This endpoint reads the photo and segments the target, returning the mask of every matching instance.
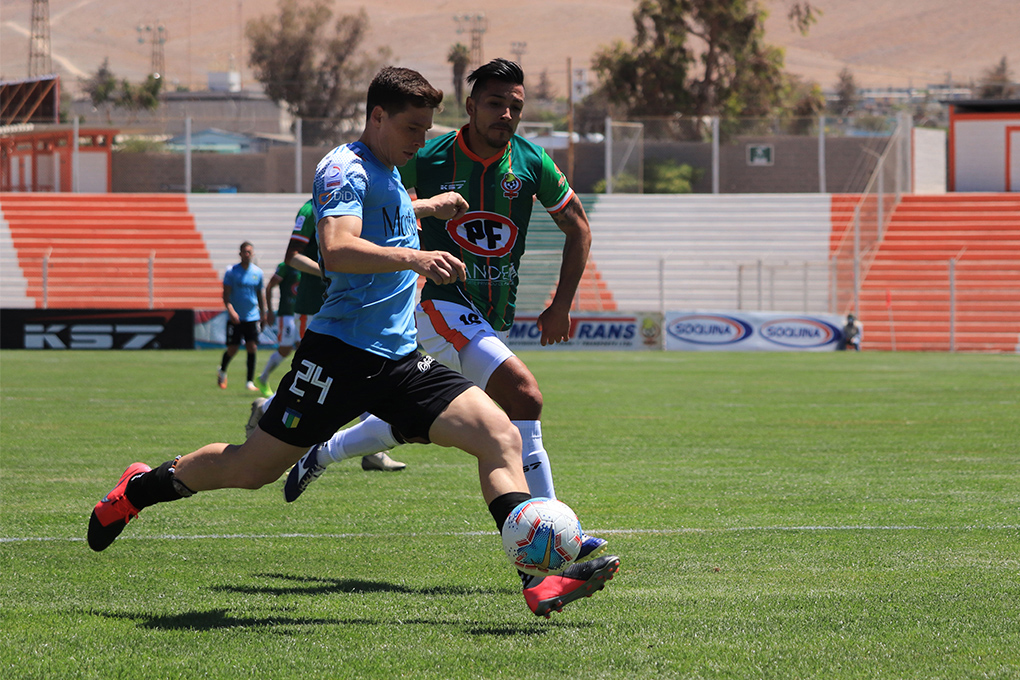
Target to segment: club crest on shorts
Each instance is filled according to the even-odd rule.
[[[504,176],[501,182],[501,189],[502,187],[504,197],[508,199],[516,199],[522,189],[523,183],[520,179],[511,172],[507,172]]]
[[[435,360],[432,356],[426,355],[417,363],[418,370],[422,373],[426,372],[431,367]]]
[[[291,409],[287,408],[282,418],[282,421],[285,427],[289,429],[297,428],[301,419],[302,414]]]

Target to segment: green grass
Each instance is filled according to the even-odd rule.
[[[294,504],[284,504],[279,483],[259,491],[222,490],[147,509],[105,553],[91,553],[83,541],[89,510],[133,460],[153,465],[212,441],[239,441],[251,402],[234,369],[228,391],[215,388],[216,352],[2,352],[0,359],[0,676],[6,678],[770,678],[1020,678],[1020,358],[1013,356],[926,354],[524,353],[543,387],[546,402],[543,426],[560,496],[578,511],[588,531],[608,538],[623,567],[607,589],[546,621],[528,612],[480,497],[472,461],[459,451],[405,446],[395,456],[410,466],[400,474],[364,473],[355,462],[334,466]]]

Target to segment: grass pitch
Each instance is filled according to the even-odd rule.
[[[589,532],[608,538],[622,570],[606,589],[545,621],[528,612],[479,493],[472,459],[460,452],[431,446],[403,447],[393,456],[410,464],[403,473],[363,473],[356,461],[335,465],[294,504],[283,503],[280,482],[259,491],[218,491],[147,509],[106,552],[93,554],[83,541],[89,512],[131,461],[155,464],[213,441],[240,441],[252,396],[243,390],[243,361],[234,361],[228,391],[214,386],[218,352],[4,352],[0,358],[0,678],[542,678],[1020,678],[1020,360],[1015,356],[924,354],[524,353],[545,394],[544,432],[560,497],[575,508]]]

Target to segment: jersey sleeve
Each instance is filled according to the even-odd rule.
[[[313,191],[315,198],[315,213],[318,219],[330,216],[352,216],[363,217],[365,200],[368,190],[368,178],[364,167],[356,156],[351,154],[344,157],[338,155],[333,157],[330,162],[323,163],[317,170],[313,185]]]
[[[565,176],[546,152],[542,150],[542,163],[539,186],[536,196],[545,208],[552,214],[564,208],[574,193],[569,185]]]
[[[291,235],[291,240],[299,242],[306,245],[310,241],[309,230],[314,230],[314,213],[311,201],[307,201],[297,213]]]

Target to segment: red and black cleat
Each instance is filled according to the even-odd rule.
[[[549,618],[553,611],[561,611],[564,606],[582,597],[590,597],[596,592],[604,588],[607,582],[612,579],[619,569],[620,561],[619,557],[611,555],[572,565],[558,575],[532,578],[523,591],[527,604],[535,615]]]
[[[151,471],[150,467],[143,463],[137,462],[132,464],[125,470],[118,483],[105,497],[96,504],[90,518],[87,536],[89,547],[96,552],[106,549],[119,535],[130,520],[138,516],[138,511],[125,495],[127,484],[133,477]]]

